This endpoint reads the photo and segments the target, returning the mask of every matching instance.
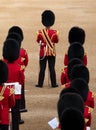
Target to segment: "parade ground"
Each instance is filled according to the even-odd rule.
[[[9,28],[14,25],[20,26],[23,30],[24,35],[24,39],[22,43],[22,47],[24,47],[27,51],[29,58],[29,62],[27,67],[25,71],[26,80],[25,81],[26,87],[25,85],[26,107],[29,111],[25,113],[22,113],[22,118],[25,122],[24,124],[20,125],[20,130],[52,130],[52,128],[48,125],[48,121],[56,117],[58,117],[57,112],[57,103],[59,96],[59,94],[62,89],[60,86],[60,77],[62,70],[64,67],[63,61],[64,57],[64,55],[67,51],[68,45],[69,47],[68,40],[68,33],[71,27],[76,26],[82,27],[85,30],[86,34],[86,38],[84,46],[85,51],[87,54],[88,58],[88,62],[87,66],[90,72],[90,77],[89,86],[90,90],[96,92],[96,1],[94,0],[39,0],[0,0],[0,55],[2,59],[2,49],[3,43],[6,38],[8,31]],[[60,87],[54,88],[51,87],[49,74],[48,67],[46,68],[45,77],[43,88],[37,88],[36,89],[35,84],[37,84],[39,69],[39,46],[36,42],[36,34],[38,30],[44,28],[41,22],[41,14],[45,9],[49,9],[52,10],[55,14],[56,19],[55,22],[54,26],[51,27],[59,31],[59,42],[56,46],[56,67],[55,65],[57,81]],[[91,130],[96,130],[96,107],[95,107],[92,113],[92,121]],[[96,102],[96,98],[95,96],[95,100]]]

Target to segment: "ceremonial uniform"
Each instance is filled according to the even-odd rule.
[[[86,107],[88,106],[84,107],[84,114],[83,114],[85,121],[84,130],[86,130],[86,127],[90,127],[91,125],[92,116],[90,111],[88,107]],[[58,128],[59,129],[61,129],[61,125],[59,123]],[[69,116],[68,118],[70,118]],[[83,129],[82,128],[82,130],[83,130]]]
[[[68,57],[67,52],[64,56],[64,66],[67,66],[68,64]],[[87,56],[85,52],[83,59],[84,66],[85,65],[87,65]]]
[[[76,90],[72,88],[68,88],[68,89],[61,90],[63,91],[60,93],[59,101],[58,99],[57,108],[59,121],[60,123],[59,128],[61,128],[61,130],[62,130],[63,126],[66,130],[68,129],[69,130],[72,129],[72,125],[74,128],[73,128],[74,130],[76,124],[78,128],[78,125],[77,125],[75,120],[74,122],[75,116],[77,116],[77,114],[73,114],[73,112],[69,113],[72,115],[67,114],[69,115],[64,118],[62,117],[64,113],[65,110],[69,109],[73,109],[78,111],[82,114],[79,115],[82,115],[83,118],[82,118],[84,121],[84,115],[83,117],[84,109],[84,103],[81,97],[78,93],[74,93],[76,92]],[[82,123],[79,122],[79,124],[83,125],[82,124]],[[67,124],[71,124],[71,126],[67,126],[69,125]],[[80,119],[80,117],[77,118]],[[71,118],[72,116],[72,120]],[[70,129],[68,128],[70,127]]]
[[[62,85],[70,82],[70,79],[68,77],[67,66],[63,69],[63,70],[61,74],[61,83]]]
[[[70,82],[70,79],[71,71],[74,65],[78,64],[82,64],[82,60],[81,60],[78,58],[74,58],[70,60],[68,64],[68,66],[65,66],[63,72],[61,74],[61,82],[62,86],[64,84],[66,84]]]
[[[88,106],[85,106],[84,111],[84,118],[89,120],[85,123],[85,127],[89,126],[90,128],[91,124],[92,116],[90,110]]]
[[[19,57],[16,61],[21,67],[22,71],[25,72],[25,68],[27,67],[28,63],[28,56],[27,52],[24,48],[20,48],[20,53]],[[21,97],[20,106],[20,110],[21,112],[25,111],[26,106],[25,101],[25,78],[24,79],[24,83],[23,81],[22,85],[21,94],[22,92]],[[24,76],[25,77],[25,73]],[[27,109],[26,110],[27,112]]]
[[[48,60],[48,65],[50,73],[50,75],[51,83],[52,87],[56,87],[58,86],[56,82],[55,64],[56,57],[55,44],[56,42],[57,44],[59,40],[58,36],[58,32],[56,30],[50,29],[50,25],[51,27],[54,23],[55,17],[53,12],[49,10],[45,10],[42,15],[42,22],[45,27],[45,29],[39,30],[37,34],[37,42],[40,46],[40,52],[39,56],[40,56],[39,62],[40,66],[40,70],[38,80],[38,85],[37,83],[36,87],[42,87],[43,85],[43,83],[45,75],[46,64]]]
[[[6,63],[4,61],[0,60],[0,130],[8,130],[10,122],[9,111],[9,109],[15,106],[15,101],[14,90],[13,86],[8,87],[3,84],[7,81],[8,77],[8,67]]]
[[[7,83],[10,83],[17,82],[22,85],[24,82],[24,73],[21,68],[21,66],[15,61],[18,59],[19,55],[19,47],[17,41],[12,39],[8,39],[4,42],[3,51],[3,56],[8,67],[8,78]],[[20,92],[20,94],[16,94],[15,97],[16,104],[15,105],[12,109],[11,111],[12,115],[12,130],[19,130],[20,111],[19,113],[20,106],[21,94]],[[9,51],[6,50],[10,49],[9,50]]]
[[[23,85],[24,81],[24,74],[22,70],[21,71],[21,66],[16,63],[18,62],[11,63],[5,62],[7,63],[9,72],[8,77],[7,83],[19,82],[19,84]],[[20,129],[18,128],[19,120],[20,112],[19,114],[20,106],[21,94],[17,94],[16,96],[15,94],[15,99],[16,103],[14,107],[12,109],[12,126],[13,130],[16,130]],[[16,119],[17,121],[17,122],[16,124]]]
[[[49,37],[50,35],[50,38],[54,47],[54,54],[52,54],[52,53],[47,45],[45,39],[44,41],[44,37],[42,33],[40,31],[37,37],[37,41],[39,44],[41,40],[43,44],[44,42],[44,45],[41,45],[40,50],[40,61],[39,59],[40,67],[40,71],[39,76],[38,83],[42,88],[45,74],[46,64],[48,59],[48,66],[49,68],[51,81],[52,87],[55,87],[56,85],[56,80],[55,67],[54,69],[55,65],[55,60],[56,56],[55,47],[55,43],[58,43],[58,38],[57,31],[49,29],[46,29],[46,31],[48,35]]]
[[[12,88],[11,88],[4,86],[0,85],[0,93],[1,94],[2,91],[3,92],[2,95],[1,95],[0,94],[0,126],[0,130],[8,130],[8,127],[10,123],[9,110],[9,109],[14,107],[15,105],[14,88],[12,91]],[[4,96],[3,97],[3,100],[2,97],[1,96]]]
[[[26,66],[27,68],[28,62],[28,56],[27,52],[24,48],[20,48],[20,53],[19,57],[16,61],[17,63],[21,65],[23,71],[25,71]]]
[[[88,94],[87,99],[85,102],[85,105],[90,107],[93,108],[94,108],[94,104],[95,106],[94,102],[94,98],[91,91],[89,90]]]
[[[9,29],[7,39],[11,38],[16,40],[17,41],[20,48],[20,52],[19,57],[16,61],[21,67],[23,71],[24,73],[25,71],[26,66],[27,68],[28,62],[28,56],[27,52],[23,47],[22,49],[21,44],[24,38],[23,31],[19,26],[13,26]],[[25,100],[25,79],[23,85],[22,83],[21,94],[20,108],[20,112],[27,112]],[[24,123],[23,119],[22,121],[20,116],[20,124],[23,124]]]
[[[79,42],[82,46],[85,42],[85,36],[86,38],[85,30],[82,28],[77,26],[73,26],[69,31],[68,36],[68,41],[71,46],[74,42]],[[67,52],[64,56],[64,65],[68,65],[68,61],[69,63],[68,59],[68,55]],[[84,66],[85,65],[87,65],[87,56],[85,52],[83,59]]]

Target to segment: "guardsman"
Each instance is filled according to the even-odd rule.
[[[4,60],[6,63],[8,67],[8,78],[7,83],[10,83],[17,82],[22,86],[24,82],[24,72],[22,70],[20,65],[18,64],[17,64],[16,60],[18,59],[20,50],[19,46],[16,40],[12,39],[8,39],[4,42],[3,49],[3,56]],[[17,93],[15,95],[15,99],[16,103],[14,107],[13,107],[11,111],[12,115],[12,130],[19,130],[19,126],[20,114],[20,110],[19,112],[20,107],[21,93],[20,93],[21,91]],[[21,90],[21,88],[19,89]]]
[[[85,41],[86,33],[85,35],[85,30],[82,28],[77,26],[73,26],[69,31],[68,36],[68,41],[70,45],[75,42],[78,42],[82,45],[84,45]],[[64,64],[65,66],[68,65],[68,60],[69,62],[68,55],[68,51],[64,56]],[[86,66],[87,64],[87,57],[86,53],[84,53],[83,62]]]
[[[10,109],[11,108],[15,106],[15,99],[14,90],[12,86],[10,87],[5,86],[4,83],[7,81],[8,77],[8,67],[6,63],[4,61],[0,60],[0,130],[7,130],[9,129],[10,121],[9,111]]]
[[[43,87],[43,85],[45,74],[46,64],[48,60],[48,66],[50,74],[51,84],[52,88],[58,87],[58,85],[56,81],[55,63],[56,57],[55,43],[58,43],[59,40],[58,35],[58,31],[56,30],[51,29],[51,26],[54,25],[55,19],[55,14],[50,10],[46,10],[42,13],[41,18],[42,24],[43,24],[45,28],[41,30],[38,31],[37,36],[37,42],[40,46],[40,53],[39,58],[40,70],[38,78],[38,84],[37,82],[36,87]]]

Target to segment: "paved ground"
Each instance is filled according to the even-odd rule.
[[[54,11],[56,15],[56,20],[55,25],[52,27],[56,29],[61,33],[59,33],[60,39],[59,43],[56,47],[57,55],[56,65],[57,81],[60,86],[60,78],[61,70],[63,67],[63,58],[64,54],[67,50],[68,44],[67,38],[68,32],[71,27],[76,25],[81,27],[85,29],[86,33],[86,41],[84,46],[88,56],[88,67],[90,71],[90,81],[89,86],[92,91],[96,91],[96,83],[95,85],[96,79],[96,56],[95,58],[96,52],[96,1],[94,0],[86,0],[88,1],[80,0],[46,0],[12,0],[1,0],[0,3],[0,54],[2,57],[2,46],[7,34],[8,29],[13,25],[17,25],[21,26],[24,32],[24,36],[25,36],[22,46],[27,49],[29,56],[29,64],[26,70],[26,103],[28,111],[27,113],[22,113],[22,117],[25,121],[25,125],[20,125],[20,130],[51,130],[50,126],[48,126],[47,122],[52,119],[52,118],[57,117],[57,109],[56,107],[59,94],[60,90],[61,92],[61,87],[52,89],[49,84],[50,84],[50,82],[48,76],[48,70],[46,67],[46,73],[45,77],[44,86],[42,89],[36,88],[35,89],[35,85],[37,82],[39,68],[38,59],[39,47],[36,43],[36,31],[39,29],[43,28],[40,17],[41,13],[46,9],[50,9]],[[95,130],[96,128],[96,108],[95,108],[92,114],[92,123],[91,130]]]

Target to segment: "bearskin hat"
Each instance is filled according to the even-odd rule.
[[[83,61],[78,58],[75,58],[71,59],[68,63],[67,72],[69,80],[70,78],[70,74],[72,69],[74,65],[79,64],[83,64]]]
[[[0,84],[1,84],[7,81],[8,77],[8,69],[7,65],[4,61],[0,60]]]
[[[21,36],[21,38],[22,42],[24,38],[23,31],[19,26],[12,26],[10,29],[9,27],[8,34],[10,33],[14,33],[12,32],[17,33]]]
[[[5,59],[10,62],[13,62],[19,57],[19,53],[20,49],[18,44],[16,40],[12,39],[8,39],[4,42],[3,49],[3,55],[4,59]]]
[[[88,84],[84,79],[80,78],[75,78],[77,79],[72,80],[70,86],[71,87],[77,89],[80,95],[83,99],[85,102],[87,100],[89,88]]]
[[[60,98],[64,95],[62,94],[69,93],[75,93],[79,94],[78,90],[72,87],[67,87],[69,88],[65,88],[61,90],[59,97]]]
[[[83,78],[88,84],[89,82],[89,72],[88,68],[84,65],[80,64],[76,65],[75,64],[73,68],[72,69],[71,74],[70,72],[70,77],[71,81],[77,78]]]
[[[54,24],[55,20],[55,14],[50,10],[45,10],[42,14],[42,24],[47,27],[52,26]]]
[[[20,34],[16,33],[12,32],[14,33],[9,33],[6,39],[6,40],[9,39],[15,39],[21,48],[21,42],[22,40]]]
[[[85,121],[84,117],[81,111],[73,107],[69,108],[68,108],[63,111],[61,115],[60,120],[61,130],[84,130],[85,122]]]
[[[84,54],[84,50],[83,46],[79,43],[77,42],[75,42],[71,44],[68,49],[68,60],[70,60],[74,58],[78,58],[82,60],[83,60]]]
[[[72,93],[68,92],[64,94],[61,96],[61,99],[60,97],[57,103],[57,106],[58,116],[60,120],[60,117],[63,111],[67,108],[73,107],[78,109],[79,110],[83,113],[84,113],[84,102],[82,98],[79,94],[75,93]]]
[[[85,40],[85,33],[84,29],[76,26],[75,26],[73,27],[69,30],[68,39],[70,44],[72,44],[74,42],[80,42],[82,46],[84,44]]]

